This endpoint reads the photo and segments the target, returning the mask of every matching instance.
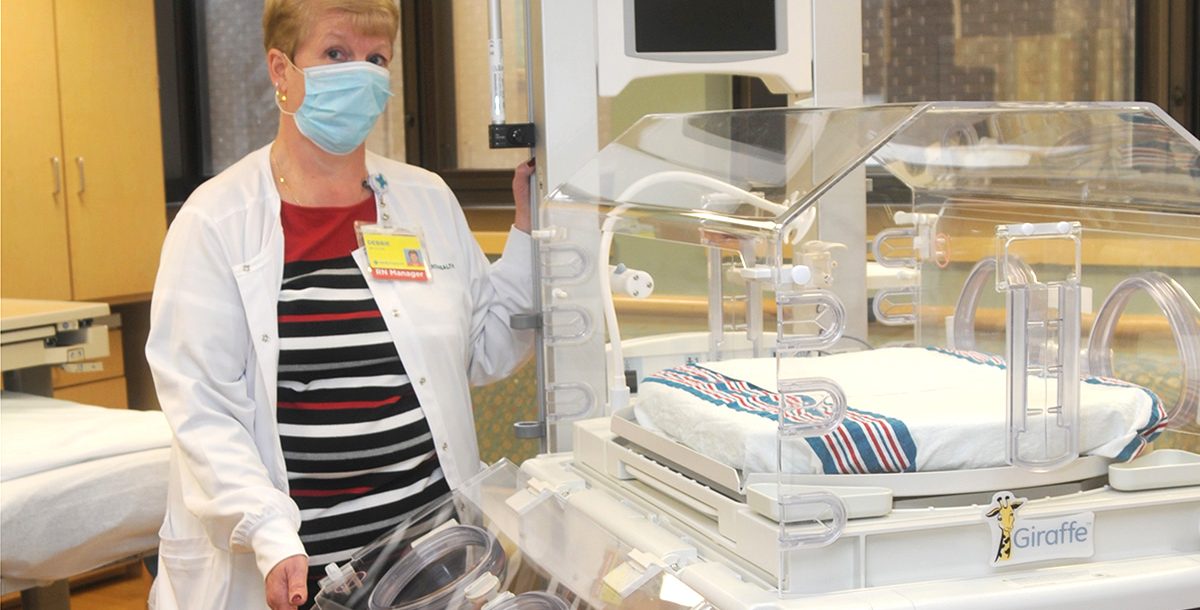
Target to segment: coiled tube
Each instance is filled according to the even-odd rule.
[[[412,610],[432,608],[456,608],[463,600],[463,589],[488,571],[502,581],[507,565],[503,549],[494,535],[481,528],[470,525],[455,525],[441,531],[411,548],[380,578],[369,599],[369,610]]]

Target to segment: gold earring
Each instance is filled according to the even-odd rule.
[[[275,89],[275,96],[278,102],[283,103],[287,102],[287,98],[286,94],[281,93],[279,89]]]

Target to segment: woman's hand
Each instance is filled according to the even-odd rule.
[[[514,222],[516,228],[528,234],[531,228],[530,203],[530,177],[536,169],[536,159],[532,158],[516,167],[512,183],[513,197],[516,211]]]
[[[294,610],[307,600],[307,578],[308,564],[307,557],[303,555],[294,555],[281,561],[273,567],[267,576],[265,582],[267,604],[271,610]]]

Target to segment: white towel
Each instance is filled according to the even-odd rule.
[[[816,358],[785,359],[777,376],[775,359],[730,360],[664,370],[642,381],[634,409],[639,423],[732,467],[749,472],[778,471],[777,423],[771,406],[778,378],[826,377],[833,379],[843,388],[851,413],[839,429],[823,437],[787,441],[783,457],[784,471],[803,474],[924,471],[997,467],[1005,464],[1006,429],[1005,372],[1002,361],[990,356],[926,348],[888,348]],[[1161,401],[1147,389],[1114,380],[1089,378],[1080,386],[1080,453],[1125,460],[1133,458],[1166,424]],[[1054,396],[1054,381],[1030,377],[1030,406]]]

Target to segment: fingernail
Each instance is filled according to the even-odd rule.
[[[291,603],[296,606],[300,605],[304,600],[303,596],[299,594],[294,594],[291,599]]]

